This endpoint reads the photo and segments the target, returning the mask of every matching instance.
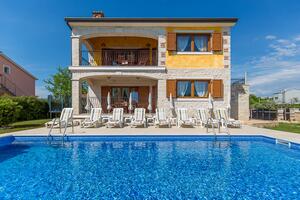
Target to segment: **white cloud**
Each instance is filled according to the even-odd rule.
[[[300,35],[299,35],[295,37],[294,40],[295,41],[300,41]]]
[[[268,40],[272,40],[276,39],[276,36],[272,35],[268,35],[264,38]]]
[[[249,75],[249,82],[252,92],[259,95],[267,96],[279,90],[286,89],[295,88],[300,87],[300,35],[296,37],[287,39],[278,38],[269,36],[266,36],[266,39],[270,40],[267,49],[267,53],[259,57],[256,57],[249,61],[245,66],[250,65],[252,70]]]
[[[49,91],[46,90],[44,86],[37,86],[36,89],[36,96],[40,97],[41,98],[47,98],[48,94],[49,96]]]

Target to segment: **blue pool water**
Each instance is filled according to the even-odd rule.
[[[300,199],[300,151],[281,145],[275,145],[273,141],[266,141],[262,139],[247,140],[249,139],[225,141],[209,139],[203,140],[199,138],[187,140],[174,139],[154,140],[136,140],[108,141],[74,141],[63,144],[59,142],[46,143],[39,141],[32,142],[16,141],[10,145],[0,148],[0,199]]]

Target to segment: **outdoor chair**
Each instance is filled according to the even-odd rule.
[[[124,109],[122,108],[114,108],[113,111],[112,117],[108,118],[108,123],[107,121],[106,126],[107,128],[118,127],[122,128],[123,126],[123,117]]]
[[[162,108],[156,108],[155,126],[156,127],[166,126],[170,128],[171,126],[171,122],[169,118],[168,119],[166,109]]]
[[[134,114],[131,120],[130,126],[133,128],[134,127],[144,126],[146,128],[147,125],[146,122],[145,112],[145,108],[135,108],[134,110]]]
[[[102,108],[92,108],[91,111],[89,118],[85,119],[81,124],[81,127],[86,128],[96,127],[96,128],[100,126],[102,123],[102,116],[101,118],[102,112]]]
[[[180,127],[184,127],[186,126],[193,127],[194,125],[193,119],[188,117],[188,113],[186,108],[178,108],[177,111],[177,126]]]

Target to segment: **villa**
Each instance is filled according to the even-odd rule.
[[[35,96],[35,83],[37,79],[35,76],[34,76],[23,67],[18,64],[12,59],[2,52],[0,50],[0,96],[4,95],[19,96]]]
[[[81,89],[81,83],[86,81],[89,86],[88,97],[91,104],[101,108],[107,113],[107,96],[111,94],[112,107],[123,107],[125,112],[128,112],[128,102],[129,94],[132,93],[134,107],[146,108],[148,112],[154,111],[156,107],[170,107],[169,98],[173,98],[174,106],[187,108],[191,111],[199,107],[207,107],[209,94],[213,97],[215,108],[226,108],[230,105],[231,53],[231,29],[237,22],[238,18],[105,18],[103,12],[93,12],[92,17],[68,17],[64,19],[71,30],[72,58],[72,63],[69,68],[72,73],[72,106],[75,114],[83,113],[85,105]],[[149,107],[150,101],[152,105]]]

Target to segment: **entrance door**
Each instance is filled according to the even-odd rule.
[[[138,88],[136,87],[131,87],[122,86],[118,87],[111,87],[110,89],[111,93],[111,97],[112,107],[115,108],[124,108],[124,110],[126,113],[128,112],[129,100],[130,93],[132,93],[132,100],[133,108],[137,107],[137,105],[139,101]]]

